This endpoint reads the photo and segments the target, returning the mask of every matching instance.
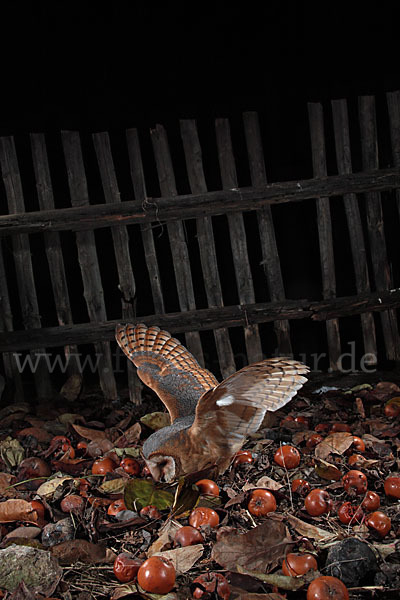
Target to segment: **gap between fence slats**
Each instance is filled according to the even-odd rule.
[[[126,322],[135,321],[134,301],[136,294],[136,289],[129,248],[129,238],[126,226],[122,225],[111,228],[119,281],[119,290],[121,297],[121,308],[122,320]],[[93,140],[106,202],[110,203],[121,202],[120,194],[112,154],[109,136],[107,132],[93,134]],[[141,404],[141,391],[142,387],[133,364],[128,359],[127,363],[128,377],[128,383],[130,398],[135,404]],[[118,346],[116,352],[120,351]],[[118,294],[117,289],[114,294]]]
[[[107,320],[103,291],[94,235],[94,231],[77,231],[76,240],[78,252],[78,259],[81,271],[86,303],[90,320],[94,322]],[[67,169],[69,189],[70,189],[71,203],[76,206],[89,205],[89,198],[79,134],[72,131],[63,131],[61,135]],[[98,359],[98,369],[101,388],[106,399],[113,399],[117,398],[117,392],[113,369],[110,344],[106,342],[96,342],[95,348]]]
[[[12,242],[17,284],[22,315],[23,324],[26,330],[41,328],[41,321],[35,285],[29,239],[27,234],[13,236]],[[0,141],[0,160],[2,173],[7,199],[9,213],[25,213],[25,208],[22,185],[15,145],[13,137],[2,137]],[[53,392],[47,367],[44,359],[39,359],[34,374],[35,385],[38,396],[42,398],[52,398]],[[46,348],[39,348],[31,353],[44,354]]]
[[[184,225],[182,221],[176,221],[167,223],[167,228],[168,232],[177,288],[179,304],[182,311],[195,310],[195,302],[193,284],[188,249],[185,237]],[[164,196],[173,196],[177,195],[175,179],[166,132],[163,126],[157,125],[155,129],[151,130],[151,136],[161,193]],[[200,336],[198,332],[188,332],[186,335],[186,343],[189,350],[196,358],[200,364],[204,366],[204,359]]]
[[[329,197],[316,199],[318,234],[319,238],[320,260],[322,279],[322,293],[324,299],[336,298],[336,282],[331,219]],[[323,177],[327,176],[325,140],[322,105],[318,103],[309,103],[308,108],[310,127],[313,173],[315,177]],[[338,319],[326,320],[326,325],[330,367],[333,370],[338,370],[341,351],[341,346]]]
[[[165,313],[165,308],[161,285],[161,281],[152,228],[151,223],[145,223],[140,226],[145,256],[146,265],[148,270],[154,306],[154,312],[160,314]],[[139,141],[138,133],[136,129],[129,129],[126,133],[132,183],[136,200],[140,202],[143,207],[146,205],[147,199],[146,185],[144,176],[143,165]]]
[[[358,293],[369,293],[370,287],[366,249],[361,218],[357,196],[353,194],[343,194],[343,199],[351,247],[354,270],[356,289]],[[348,174],[352,172],[351,144],[350,140],[347,103],[345,99],[332,100],[333,125],[334,131],[337,167],[339,174]],[[377,360],[377,350],[375,324],[372,313],[363,313],[361,317],[362,330],[365,355],[369,355],[369,364],[375,364]]]
[[[387,92],[387,100],[390,125],[390,131],[393,163],[396,167],[400,168],[400,91]],[[395,189],[399,217],[400,219],[400,189]]]
[[[366,192],[366,200],[367,222],[370,241],[371,258],[374,274],[376,289],[390,289],[392,285],[386,247],[386,243],[384,231],[381,197],[379,192]],[[373,96],[360,96],[359,101],[359,116],[361,136],[361,146],[363,165],[364,169],[379,169],[377,128],[375,110],[375,100]],[[396,311],[381,312],[381,318],[387,358],[391,360],[400,361],[400,342]]]
[[[272,301],[284,300],[285,294],[279,256],[277,247],[271,207],[267,205],[257,211],[257,215],[260,237],[264,271],[267,281],[270,297]],[[267,184],[267,180],[258,115],[256,112],[245,112],[243,116],[246,141],[252,185],[257,188]],[[292,349],[290,337],[290,326],[288,320],[274,321],[274,329],[277,339],[277,346],[278,354],[282,356],[292,355]]]
[[[255,302],[253,280],[249,262],[246,239],[246,235],[243,217],[241,213],[227,215],[228,221],[234,268],[239,299],[240,304],[251,304]],[[238,184],[230,131],[229,121],[225,119],[217,119],[215,124],[219,162],[223,189],[238,188]],[[263,356],[258,326],[254,324],[247,324],[244,329],[245,341],[248,360],[251,363],[261,360]]]
[[[214,237],[211,217],[203,217],[196,220],[197,233],[204,283],[209,308],[223,306],[223,299],[219,275]],[[180,120],[180,127],[190,187],[193,194],[208,192],[203,168],[202,153],[195,120]],[[225,378],[236,371],[236,367],[228,330],[224,328],[214,329],[214,335],[221,374]]]

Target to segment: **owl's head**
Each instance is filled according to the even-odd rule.
[[[172,482],[175,478],[177,470],[177,466],[175,458],[171,456],[167,456],[160,453],[153,453],[145,461],[148,468],[152,476],[155,481],[164,482],[168,483]]]

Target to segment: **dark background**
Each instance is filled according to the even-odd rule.
[[[306,102],[322,102],[328,114],[330,99],[347,97],[352,123],[357,121],[357,96],[364,94],[375,94],[377,103],[381,168],[392,164],[385,106],[385,92],[400,89],[398,22],[389,3],[264,2],[217,3],[211,7],[179,3],[111,2],[105,7],[96,2],[35,2],[1,3],[1,58],[0,135],[14,135],[26,191],[34,188],[28,134],[33,131],[46,132],[58,207],[70,205],[62,160],[58,134],[61,129],[80,130],[83,148],[90,148],[92,131],[110,131],[122,199],[132,199],[124,136],[125,129],[136,126],[142,134],[142,155],[150,157],[149,129],[159,122],[167,128],[179,193],[189,192],[182,156],[178,119],[188,117],[196,118],[200,133],[209,189],[221,188],[212,120],[216,117],[230,117],[240,186],[250,185],[243,132],[242,111],[255,110],[259,113],[269,182],[312,177],[312,168]],[[314,203],[308,202],[274,208],[274,219],[287,297],[320,299],[322,293]],[[332,205],[338,296],[355,294],[348,233],[342,205],[336,202]],[[96,236],[104,286],[109,319],[120,317],[116,270],[113,262],[110,231],[98,230]],[[41,236],[31,236],[32,256],[43,326],[56,325]],[[62,237],[75,323],[89,320],[83,303],[73,235],[67,232]],[[326,351],[325,325],[300,321],[291,323],[296,354]],[[394,283],[399,286],[398,217],[392,196],[384,197],[389,257],[394,275]],[[258,243],[252,243],[255,218],[252,214],[245,216],[257,301],[265,301],[265,285]],[[148,274],[134,272],[138,284],[137,315],[152,313]],[[230,259],[221,268],[225,304],[237,303]],[[343,344],[360,338],[359,318],[341,320]],[[172,271],[166,235],[157,237],[162,272]],[[97,174],[89,159],[86,165],[91,198],[102,196]],[[228,233],[224,219],[216,219],[217,247],[223,253]],[[176,291],[167,275],[166,310],[178,310]],[[331,129],[327,128],[328,174],[336,173]],[[148,167],[148,195],[160,195],[154,165]],[[194,233],[187,225],[192,263],[200,268]],[[23,327],[18,310],[17,291],[10,284],[17,329]],[[265,327],[266,354],[275,350],[271,324]],[[131,229],[132,254],[142,262],[141,247]],[[36,196],[29,192],[24,195],[27,210],[37,209]],[[207,306],[201,283],[196,288],[197,307]],[[353,147],[353,168],[361,170],[361,159],[357,144]],[[0,192],[0,214],[7,212],[4,190]],[[13,280],[11,247],[5,264]],[[243,339],[234,341],[240,355]]]

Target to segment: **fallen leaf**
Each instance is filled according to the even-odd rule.
[[[83,539],[75,539],[60,543],[51,547],[50,551],[53,557],[57,558],[58,562],[62,565],[69,565],[78,561],[90,564],[109,564],[114,562],[116,555],[113,551],[105,546],[99,544],[95,544]]]
[[[250,489],[259,488],[266,488],[272,490],[278,490],[282,488],[283,484],[276,481],[267,476],[260,477],[254,485],[246,483],[242,488],[243,491],[246,491]]]
[[[328,480],[338,481],[342,478],[342,474],[340,470],[336,466],[321,459],[315,459],[316,465],[315,470],[319,477]]]
[[[329,435],[321,442],[316,446],[315,451],[315,456],[320,459],[325,459],[332,453],[338,454],[342,454],[352,445],[353,441],[353,435],[348,432],[336,432]]]
[[[238,565],[246,569],[267,572],[278,566],[292,544],[292,540],[286,527],[283,522],[271,520],[267,518],[265,522],[244,534],[230,533],[221,536],[212,549],[212,559],[224,568],[234,571],[238,570]]]
[[[205,547],[201,544],[197,544],[189,546],[177,548],[162,552],[155,553],[154,555],[163,557],[172,561],[178,575],[189,571],[192,567],[202,555]]]
[[[310,571],[304,575],[294,577],[282,575],[277,573],[269,574],[265,574],[261,572],[251,571],[242,567],[238,566],[238,572],[255,577],[267,584],[291,591],[295,591],[309,584],[314,579],[320,575],[319,571]]]
[[[51,596],[60,581],[62,574],[62,570],[57,561],[48,551],[13,544],[7,548],[0,550],[0,588],[4,588],[10,591],[14,591],[22,580],[33,594],[39,593],[42,595]]]
[[[17,466],[21,463],[25,456],[25,452],[19,441],[8,436],[0,442],[0,457],[6,464],[9,468],[13,468]]]
[[[44,429],[37,427],[30,427],[22,429],[17,433],[18,437],[24,437],[31,436],[36,438],[40,442],[49,442],[53,436],[48,432]]]
[[[171,519],[169,519],[161,530],[159,536],[153,543],[150,547],[147,552],[147,556],[149,557],[156,553],[161,552],[166,545],[172,543],[174,539],[176,532],[181,528],[180,524]]]
[[[90,441],[87,446],[86,451],[89,456],[93,458],[96,458],[105,454],[113,449],[114,445],[110,440],[104,437],[105,438],[100,438]]]
[[[188,511],[191,511],[195,506],[200,495],[199,487],[189,482],[182,476],[179,480],[175,493],[174,499],[171,511],[176,518],[183,515]]]
[[[31,503],[21,499],[10,499],[0,503],[0,522],[4,523],[16,521],[24,521],[36,523],[38,519],[38,516],[36,511],[32,509]]]
[[[71,481],[74,479],[70,476],[61,476],[59,477],[55,477],[46,481],[42,484],[39,487],[36,491],[37,494],[43,498],[50,499],[53,495],[59,486],[63,486],[64,482],[69,480]]]
[[[298,518],[289,514],[285,514],[285,520],[289,522],[300,535],[313,539],[319,542],[326,541],[331,541],[337,538],[337,534],[333,532],[329,532],[325,530],[305,522]]]
[[[92,441],[96,441],[101,440],[106,438],[106,435],[104,431],[92,429],[78,425],[77,425],[73,423],[72,426],[78,434],[79,435],[84,438],[88,439]]]
[[[140,422],[153,430],[157,430],[167,426],[171,425],[171,419],[169,413],[159,412],[154,412],[145,415],[141,417]]]
[[[235,587],[231,585],[230,588],[231,591],[230,600],[285,600],[285,597],[278,593],[265,593],[267,594],[259,593],[251,593],[238,587]]]
[[[2,540],[7,541],[13,538],[20,538],[33,539],[39,536],[41,532],[40,527],[33,526],[29,526],[25,527],[24,526],[20,526],[9,532]]]
[[[123,478],[118,478],[103,482],[98,488],[100,492],[107,494],[119,494],[124,492],[125,487],[127,480]]]
[[[115,440],[114,445],[119,448],[124,448],[133,444],[139,440],[141,433],[141,428],[140,423],[136,423],[125,431],[124,434],[119,437]]]
[[[19,496],[18,488],[9,487],[18,481],[15,476],[9,473],[1,472],[0,475],[0,495],[7,498],[8,497],[14,498]]]
[[[174,495],[170,492],[156,485],[154,481],[143,479],[134,479],[128,481],[125,487],[124,498],[125,503],[128,509],[135,510],[136,505],[140,508],[150,505],[156,506],[160,510],[172,507],[174,499]]]

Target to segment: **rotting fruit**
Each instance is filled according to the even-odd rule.
[[[116,558],[114,562],[113,569],[114,574],[120,582],[125,583],[133,580],[136,576],[141,565],[143,561],[137,558],[135,558],[129,553],[120,553]]]
[[[217,513],[213,509],[206,507],[196,507],[191,513],[189,517],[189,524],[196,528],[200,528],[207,525],[211,527],[217,527],[219,524],[219,517]]]
[[[382,537],[385,537],[391,528],[391,520],[386,514],[381,511],[374,511],[368,515],[365,522],[368,527],[373,530]]]
[[[197,481],[195,485],[198,487],[202,495],[203,494],[210,495],[219,496],[220,491],[218,485],[213,481],[209,479],[204,479]]]
[[[385,480],[384,485],[384,490],[387,497],[394,499],[399,499],[400,497],[400,477],[398,476],[390,476]]]
[[[152,556],[145,561],[140,567],[137,574],[137,579],[141,588],[147,592],[158,594],[165,594],[172,590],[175,584],[176,574],[175,569],[171,561],[158,556]]]
[[[307,588],[307,600],[349,600],[349,594],[346,586],[340,579],[330,576],[320,576],[312,581]]]
[[[288,445],[284,445],[277,450],[274,455],[274,462],[280,466],[289,469],[293,469],[297,467],[300,463],[300,454],[298,450],[294,446]]]
[[[288,553],[282,563],[282,570],[284,575],[289,576],[297,576],[302,575],[306,573],[311,570],[317,570],[318,566],[315,558],[312,554],[306,553]]]
[[[359,495],[364,494],[367,490],[368,483],[367,478],[365,474],[358,470],[350,470],[343,476],[342,481],[344,489],[347,493]]]
[[[319,516],[323,514],[327,513],[332,509],[333,503],[330,497],[328,492],[322,489],[316,488],[309,493],[305,498],[304,502],[307,513],[312,516]]]
[[[311,488],[310,484],[305,480],[301,479],[294,479],[291,484],[291,491],[300,495],[304,496],[310,492]]]
[[[361,522],[364,517],[364,513],[361,507],[356,505],[351,504],[351,502],[345,502],[338,508],[338,515],[339,519],[343,524],[348,525],[354,525]]]
[[[379,495],[375,492],[370,490],[367,490],[367,491],[361,505],[364,510],[370,511],[374,511],[378,509],[380,505],[380,499]]]
[[[204,592],[200,587],[195,587],[192,596],[196,599],[206,597],[208,598],[211,593],[213,598],[220,598],[223,600],[228,600],[230,596],[230,587],[228,581],[222,574],[214,572],[208,572],[201,575],[194,579],[193,585],[199,584],[204,588]]]
[[[141,469],[140,465],[136,459],[129,457],[125,457],[127,458],[122,459],[120,463],[120,465],[124,470],[128,474],[136,476],[140,473]]]
[[[112,459],[108,457],[103,457],[95,460],[92,466],[92,474],[97,475],[104,475],[109,472],[112,472],[116,467],[116,465]]]
[[[248,504],[248,509],[251,514],[255,516],[264,516],[271,512],[275,511],[277,507],[275,496],[269,491],[264,489],[256,489],[251,492],[250,497]]]
[[[202,534],[201,534],[199,530],[192,526],[183,526],[178,529],[175,535],[174,540],[175,545],[184,547],[204,543],[204,538]]]
[[[108,506],[107,513],[108,515],[113,516],[117,515],[120,511],[127,510],[123,497],[114,501]]]
[[[238,466],[240,464],[250,464],[254,462],[254,460],[251,452],[247,450],[241,450],[236,453],[233,463],[234,466]]]
[[[160,519],[162,515],[161,514],[157,507],[153,505],[147,505],[140,510],[140,517],[144,518],[153,519]]]

